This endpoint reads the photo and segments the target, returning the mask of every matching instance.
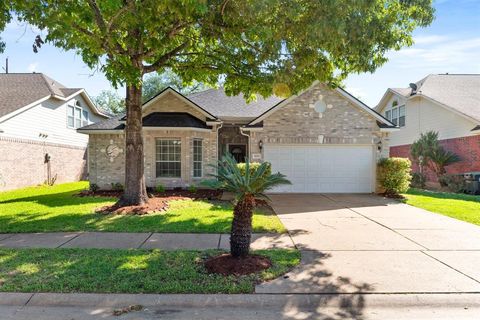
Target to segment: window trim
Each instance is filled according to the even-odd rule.
[[[158,179],[176,179],[181,178],[183,177],[182,172],[182,140],[181,138],[173,137],[159,137],[155,138],[155,145],[154,143],[155,151],[155,178]],[[157,143],[160,141],[176,141],[180,142],[180,149],[179,154],[180,156],[178,161],[173,160],[159,160],[158,157],[159,153],[157,151]],[[157,168],[157,163],[174,163],[172,162],[179,163],[180,165],[180,175],[178,176],[159,176],[159,174]]]
[[[391,107],[385,111],[385,118],[386,118],[394,124],[399,127],[405,127],[406,125],[406,106],[405,104],[399,105],[397,101],[397,104],[392,103]],[[404,124],[400,126],[400,117],[401,119],[400,113],[400,109],[403,108],[404,112],[403,119],[404,117]],[[393,114],[394,116],[394,110],[396,112],[396,116],[394,119]],[[396,124],[395,122],[396,119]]]
[[[89,110],[88,108],[82,106],[78,100],[77,100],[72,104],[67,104],[66,111],[66,122],[67,128],[73,129],[77,129],[87,125],[91,123],[89,115],[90,115]],[[69,125],[69,118],[73,118],[73,126]],[[73,110],[73,114],[71,117],[69,114],[70,109]],[[84,120],[84,112],[86,112],[87,116],[86,120]],[[78,127],[77,125],[77,121],[79,121],[80,125]],[[79,117],[76,116],[79,109]]]
[[[204,171],[203,168],[203,153],[204,155],[203,148],[203,139],[198,138],[194,138],[192,144],[193,151],[192,154],[192,178],[202,178],[203,176]],[[195,145],[196,141],[198,143],[199,141],[200,145],[200,160],[195,160],[195,149],[196,151]],[[200,163],[200,175],[195,175],[195,165],[196,163]]]

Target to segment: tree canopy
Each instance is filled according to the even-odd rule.
[[[165,88],[170,87],[183,94],[186,95],[197,92],[202,91],[208,88],[207,86],[200,82],[194,80],[190,83],[184,83],[181,77],[172,72],[172,71],[168,69],[161,73],[154,73],[147,75],[143,81],[142,88],[142,101],[147,101]]]
[[[381,0],[361,1],[339,0],[333,1],[299,0],[284,1],[276,0],[198,0],[161,1],[155,0],[95,0],[73,1],[54,0],[20,1],[8,0],[19,20],[24,20],[42,29],[49,29],[45,40],[63,49],[75,50],[91,68],[99,66],[114,85],[122,83],[138,84],[144,74],[169,68],[187,83],[194,80],[214,85],[222,75],[227,93],[236,94],[243,91],[247,97],[256,92],[267,96],[278,90],[285,94],[296,92],[307,87],[315,80],[336,81],[353,72],[372,72],[386,61],[385,53],[389,50],[412,44],[411,32],[418,26],[426,26],[432,21],[433,11],[430,0]]]
[[[125,112],[125,99],[120,96],[116,91],[112,90],[102,90],[99,95],[95,96],[93,99],[97,106],[108,114],[117,115],[121,114]]]

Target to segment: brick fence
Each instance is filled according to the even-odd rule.
[[[447,173],[452,174],[457,174],[474,171],[480,171],[480,136],[471,136],[465,137],[451,139],[439,140],[440,144],[447,150],[456,153],[461,159],[461,161],[446,167]],[[390,147],[390,157],[406,157],[411,159],[410,152],[410,145],[403,145],[399,146]],[[436,181],[435,175],[429,170],[427,170],[427,177],[429,181]],[[418,172],[418,167],[414,164],[412,168],[414,172]]]
[[[47,165],[45,162],[45,155],[47,152],[50,156],[51,176],[57,176],[57,183],[76,181],[86,178],[87,172],[87,153],[85,147],[80,147],[49,143],[31,140],[4,137],[0,137],[0,190],[6,190],[41,184],[45,182],[47,178]]]

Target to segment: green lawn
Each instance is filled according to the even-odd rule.
[[[207,274],[201,262],[207,256],[218,254],[221,251],[182,251],[131,250],[84,249],[0,249],[0,292],[79,292],[102,293],[252,293],[257,282],[275,278],[285,273],[300,262],[300,253],[295,250],[265,250],[255,252],[269,257],[273,263],[272,267],[259,274],[239,277]]]
[[[0,233],[29,232],[78,231],[143,232],[177,232],[220,233],[229,232],[233,213],[231,204],[219,201],[183,200],[171,201],[169,211],[141,216],[133,215],[107,215],[95,213],[95,209],[112,203],[116,200],[112,198],[90,197],[76,197],[75,194],[88,187],[88,182],[77,182],[52,186],[34,187],[0,193]],[[277,216],[257,210],[253,218],[253,232],[287,232]]]
[[[475,196],[471,195],[450,193],[427,191],[416,189],[411,189],[404,195],[406,198],[406,203],[418,207],[454,218],[475,224],[480,226],[480,196]]]

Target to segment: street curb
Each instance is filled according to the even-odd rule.
[[[446,307],[471,308],[480,308],[480,294],[472,293],[411,294],[288,294],[235,294],[231,295],[225,294],[106,294],[70,293],[0,293],[0,305],[22,306],[61,307],[120,307],[137,304],[142,306],[171,307],[212,308],[218,307],[227,308],[278,308],[287,307],[310,308],[330,308],[340,307],[346,303],[359,303],[378,308],[400,308],[423,307],[442,309]]]

